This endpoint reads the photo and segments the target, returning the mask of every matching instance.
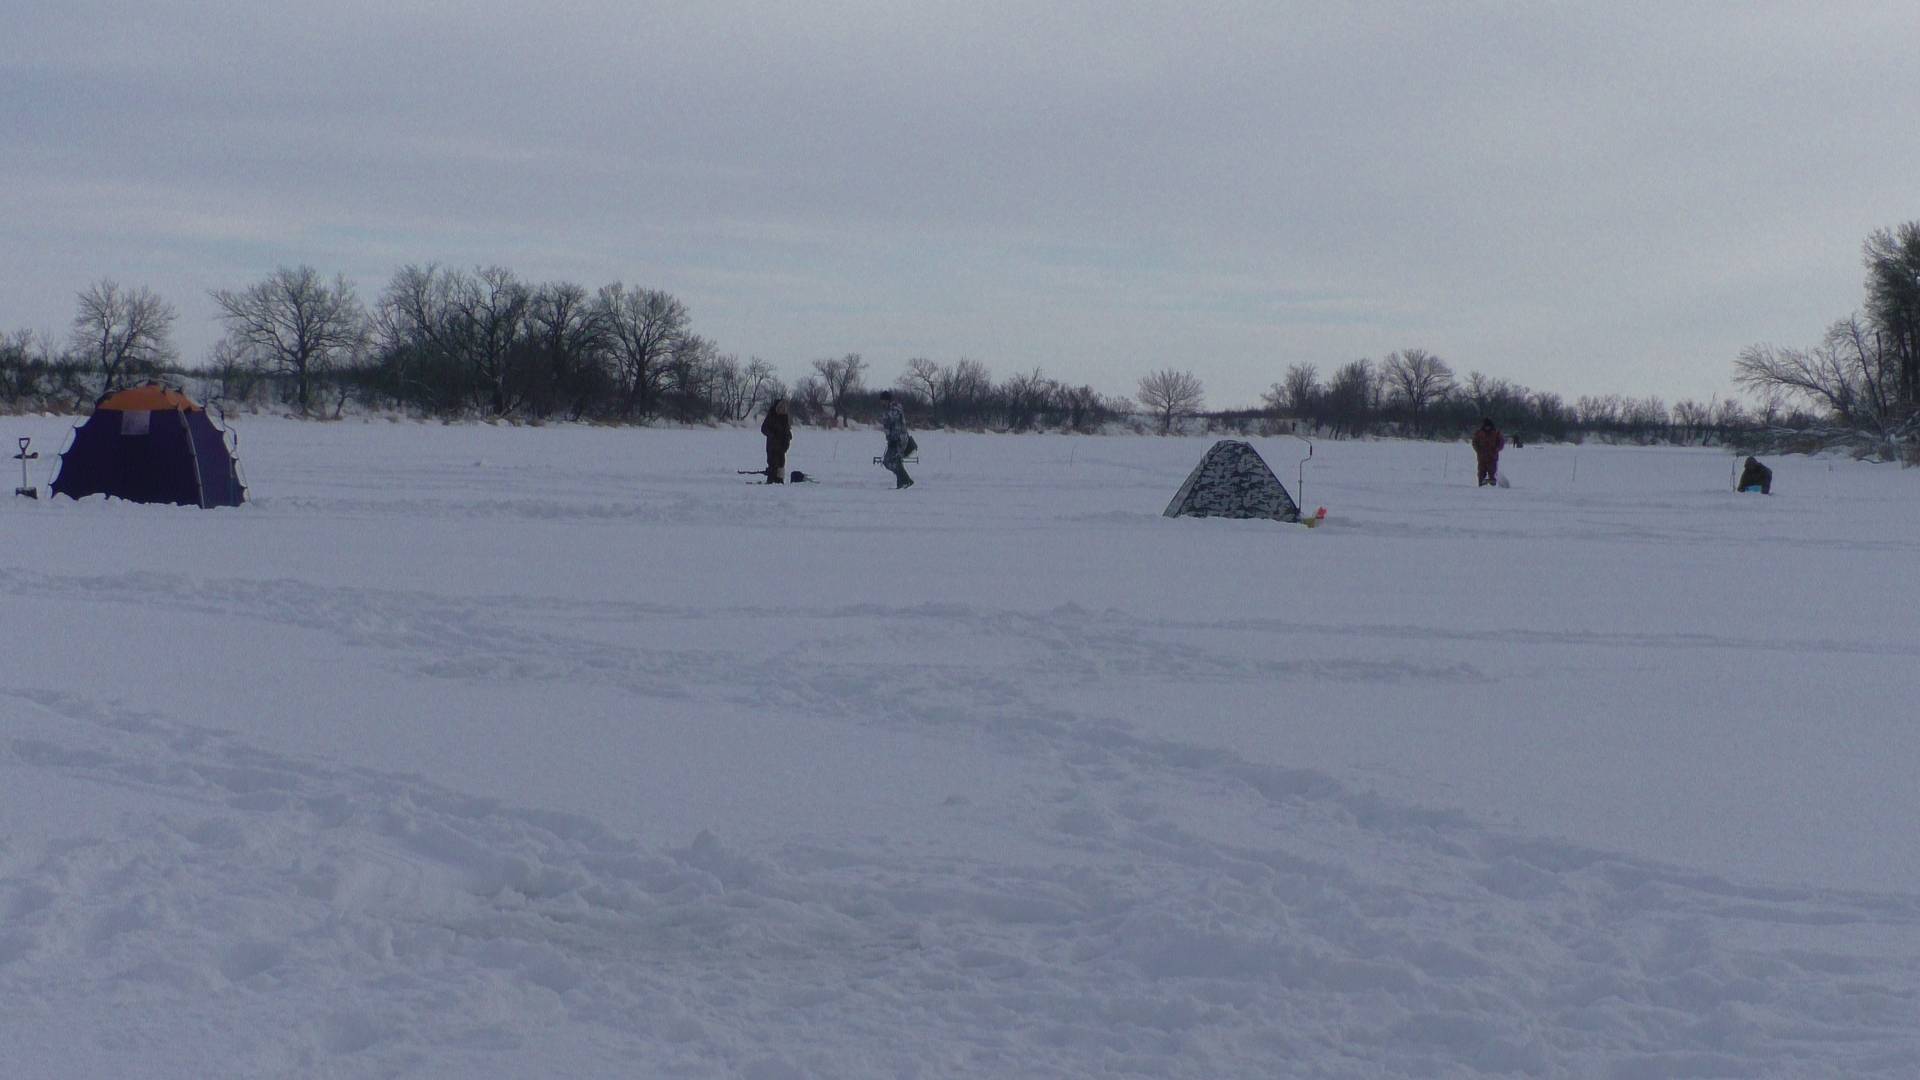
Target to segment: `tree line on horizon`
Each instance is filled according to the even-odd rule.
[[[309,266],[282,267],[247,288],[210,292],[225,333],[199,367],[184,367],[171,335],[178,309],[149,289],[102,279],[81,292],[67,339],[59,343],[23,330],[0,339],[0,405],[77,409],[109,391],[150,378],[191,377],[207,385],[210,399],[229,410],[283,407],[307,417],[339,416],[349,407],[402,410],[422,417],[627,423],[744,421],[784,397],[801,423],[845,422],[878,416],[877,390],[868,386],[869,363],[856,352],[817,360],[791,385],[765,360],[728,354],[694,329],[686,304],[667,292],[615,283],[593,290],[568,282],[530,283],[499,266],[472,270],[412,264],[397,271],[370,308],[343,275],[328,279]],[[1047,377],[1038,368],[997,380],[976,360],[942,364],[915,358],[899,380],[900,391],[914,399],[923,424],[1015,430],[1040,428],[1091,431],[1128,413],[1132,403]]]
[[[731,355],[694,330],[687,305],[667,292],[613,283],[594,290],[569,282],[527,282],[500,266],[466,270],[429,264],[398,269],[370,307],[342,274],[328,280],[310,266],[281,267],[246,288],[211,291],[225,333],[200,366],[184,367],[171,337],[178,310],[150,290],[102,278],[80,293],[65,342],[22,331],[0,338],[0,402],[15,408],[78,408],[111,389],[157,377],[200,379],[214,403],[232,411],[283,407],[306,417],[340,416],[348,407],[399,410],[423,417],[630,423],[746,421],[783,397],[801,424],[868,422],[880,411],[869,362],[858,353],[815,359],[791,385],[764,359]],[[1605,395],[1568,399],[1473,370],[1462,376],[1440,356],[1418,347],[1345,362],[1324,375],[1314,363],[1294,363],[1251,407],[1206,412],[1204,386],[1191,372],[1166,367],[1141,377],[1132,398],[1047,378],[1039,367],[997,379],[981,361],[910,358],[889,388],[907,400],[917,426],[964,429],[1095,431],[1118,420],[1159,429],[1433,438],[1458,438],[1489,416],[1508,430],[1545,441],[1596,437],[1642,442],[1755,444],[1810,433],[1828,440],[1856,434],[1888,445],[1920,442],[1920,225],[1919,221],[1873,234],[1865,246],[1869,274],[1866,312],[1841,319],[1811,350],[1752,345],[1735,362],[1736,384],[1756,394],[1759,405]]]
[[[871,422],[880,410],[869,362],[858,353],[818,359],[790,386],[765,360],[728,355],[693,330],[687,306],[669,293],[614,283],[593,291],[572,283],[526,283],[501,267],[466,270],[412,264],[397,271],[371,309],[342,275],[327,280],[311,267],[283,267],[245,289],[212,291],[225,333],[200,368],[183,368],[171,335],[178,311],[150,290],[103,279],[82,292],[64,349],[24,331],[0,341],[0,402],[77,408],[111,389],[153,377],[192,376],[208,384],[211,401],[229,410],[285,407],[303,416],[338,416],[349,406],[398,409],[425,417],[618,422],[738,422],[759,414],[776,398],[787,398],[799,423]],[[890,388],[906,399],[918,426],[962,429],[1092,431],[1124,419],[1144,428],[1248,432],[1304,429],[1336,438],[1381,435],[1454,437],[1494,414],[1508,427],[1548,440],[1597,435],[1638,440],[1707,441],[1753,425],[1735,402],[1665,404],[1656,398],[1584,397],[1573,403],[1474,371],[1458,381],[1447,361],[1418,348],[1341,364],[1323,384],[1316,364],[1294,364],[1254,408],[1204,412],[1204,386],[1191,372],[1163,368],[1140,378],[1135,398],[1117,397],[1049,378],[1038,367],[997,379],[981,361],[910,358]]]

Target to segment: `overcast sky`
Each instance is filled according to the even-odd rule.
[[[792,379],[814,358],[859,351],[886,382],[912,357],[982,360],[999,376],[1027,368],[1120,394],[1160,366],[1194,370],[1216,408],[1250,404],[1294,362],[1335,365],[1411,346],[1543,390],[1702,398],[1730,394],[1733,356],[1751,342],[1804,345],[1861,303],[1860,245],[1871,231],[1920,217],[1919,8],[1895,3],[1409,4],[836,0],[832,2],[379,0],[65,0],[11,5],[0,16],[0,328],[66,332],[78,291],[102,276],[154,289],[181,309],[175,338],[198,362],[219,333],[206,290],[243,287],[283,264],[346,273],[370,304],[402,264],[504,265],[530,281],[625,282],[674,292],[724,352],[766,358]]]

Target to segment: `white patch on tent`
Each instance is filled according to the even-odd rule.
[[[130,436],[139,435],[148,435],[150,431],[150,424],[151,412],[147,410],[126,410],[121,413],[121,434]]]
[[[1164,516],[1264,518],[1290,522],[1300,521],[1300,508],[1256,450],[1248,442],[1222,439],[1212,447],[1188,477],[1164,511]]]

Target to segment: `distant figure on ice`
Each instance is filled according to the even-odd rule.
[[[792,432],[789,404],[785,398],[774,399],[769,407],[760,429],[766,440],[766,483],[781,484],[785,482],[785,465],[787,453],[792,441]]]
[[[882,390],[878,396],[885,409],[882,422],[886,437],[886,449],[881,463],[895,474],[897,490],[912,486],[914,482],[905,469],[902,460],[910,454],[913,441],[907,429],[902,408],[895,400],[891,391]]]
[[[1498,456],[1506,441],[1491,418],[1483,418],[1481,426],[1472,436],[1471,443],[1477,459],[1477,473],[1479,486],[1497,485]]]
[[[1771,470],[1750,455],[1745,460],[1744,468],[1736,485],[1736,491],[1747,493],[1755,492],[1770,495],[1771,477]]]

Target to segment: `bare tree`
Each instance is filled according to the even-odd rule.
[[[539,415],[563,410],[568,419],[578,420],[606,389],[611,378],[607,365],[611,336],[604,312],[594,304],[587,288],[567,281],[544,285],[535,291],[527,314],[539,371],[533,406]]]
[[[1692,399],[1682,399],[1673,405],[1671,411],[1674,441],[1683,445],[1689,445],[1706,437],[1712,419],[1713,411],[1711,404],[1704,404]]]
[[[176,309],[144,286],[127,290],[110,279],[100,279],[78,295],[78,310],[72,324],[70,340],[73,350],[103,373],[102,394],[112,390],[130,373],[157,368],[178,358],[169,334],[177,316]]]
[[[1835,322],[1829,328],[1821,345],[1833,353],[1835,365],[1850,372],[1857,381],[1862,414],[1876,428],[1884,432],[1915,403],[1902,397],[1909,375],[1901,344],[1881,330],[1872,328],[1855,315]]]
[[[1670,412],[1664,402],[1656,395],[1641,399],[1628,399],[1622,421],[1637,444],[1644,445],[1655,441],[1660,431],[1668,427],[1670,422]]]
[[[396,271],[376,307],[373,322],[379,356],[380,382],[399,399],[435,412],[451,412],[463,408],[466,396],[461,374],[457,370],[457,346],[450,328],[454,275],[434,264],[408,265]]]
[[[1071,386],[1062,384],[1058,390],[1057,399],[1064,414],[1063,422],[1069,430],[1089,432],[1094,431],[1111,413],[1112,407],[1106,399],[1089,385]]]
[[[626,288],[618,282],[600,289],[596,302],[606,320],[623,381],[622,417],[631,417],[636,410],[644,417],[652,414],[665,367],[680,339],[689,333],[690,318],[683,302],[662,291]]]
[[[664,370],[663,397],[672,409],[674,418],[683,421],[703,419],[710,415],[716,378],[720,370],[720,357],[714,342],[697,334],[687,333],[678,340],[669,356]]]
[[[949,420],[957,425],[971,427],[981,427],[992,413],[993,389],[991,373],[983,362],[961,357],[944,375],[941,398]]]
[[[752,357],[742,371],[742,394],[739,407],[736,411],[736,419],[745,419],[759,412],[763,403],[770,405],[773,400],[785,396],[786,392],[784,386],[777,377],[771,364],[758,357]]]
[[[30,352],[32,341],[31,332],[23,330],[0,339],[0,401],[19,401],[31,396],[32,390],[30,383]]]
[[[1347,435],[1358,435],[1366,428],[1373,416],[1376,393],[1377,376],[1370,360],[1363,358],[1348,363],[1336,369],[1323,396],[1322,411],[1336,438],[1344,431]]]
[[[1583,395],[1576,400],[1575,408],[1579,424],[1590,430],[1601,431],[1617,429],[1621,422],[1623,404],[1618,395]]]
[[[357,357],[367,344],[369,329],[365,310],[343,274],[327,284],[312,267],[303,265],[295,268],[279,267],[264,280],[240,291],[214,290],[209,294],[221,311],[220,319],[226,324],[228,339],[240,357],[294,380],[294,399],[303,415],[310,413],[315,382],[324,379],[336,366]]]
[[[1382,363],[1381,376],[1394,399],[1406,409],[1411,427],[1416,435],[1425,433],[1424,419],[1429,407],[1443,400],[1453,387],[1453,372],[1443,359],[1422,349],[1413,348],[1389,354]]]
[[[844,423],[846,416],[846,405],[851,398],[862,390],[867,363],[858,353],[847,353],[843,357],[813,360],[811,365],[821,382],[836,423]]]
[[[43,335],[22,329],[0,338],[0,402],[25,402],[57,394],[78,398],[86,395],[86,388],[78,384],[77,362],[70,358],[57,358],[52,342]]]
[[[1544,436],[1557,439],[1565,437],[1568,426],[1574,421],[1574,414],[1560,394],[1543,391],[1532,396],[1530,403],[1539,432]]]
[[[731,354],[715,354],[710,363],[709,393],[714,414],[729,420],[743,419],[742,402],[747,395],[745,373],[737,355]]]
[[[1526,389],[1505,378],[1487,376],[1477,371],[1469,374],[1465,384],[1457,389],[1471,405],[1476,417],[1497,417],[1525,412],[1530,395]]]
[[[1850,350],[1848,345],[1865,346],[1859,337],[1845,328],[1845,320],[1830,330],[1826,341],[1812,349],[1789,349],[1767,344],[1750,346],[1742,350],[1735,362],[1735,383],[1763,395],[1773,394],[1802,398],[1827,409],[1838,423],[1857,428],[1879,427],[1883,418],[1884,384],[1867,373],[1880,366],[1875,355],[1858,348]]]
[[[498,266],[486,268],[473,275],[454,274],[450,310],[452,335],[461,363],[471,377],[475,404],[497,417],[514,412],[527,388],[518,363],[526,341],[533,291],[510,271]]]
[[[1763,344],[1744,348],[1734,363],[1734,382],[1754,392],[1801,398],[1826,407],[1838,422],[1849,427],[1863,427],[1868,419],[1868,409],[1862,409],[1862,387],[1841,353],[1827,343],[1807,351]]]
[[[228,338],[215,343],[209,357],[208,367],[214,372],[218,388],[211,396],[213,401],[221,403],[222,409],[252,400],[257,387],[264,381],[259,364],[248,352]]]
[[[1322,392],[1317,366],[1311,363],[1297,363],[1289,366],[1283,380],[1272,385],[1262,399],[1274,413],[1290,410],[1302,416],[1309,412]]]
[[[1920,220],[1875,232],[1864,244],[1868,312],[1879,341],[1876,350],[1886,352],[1893,374],[1891,395],[1906,411],[1920,405]]]
[[[925,403],[930,414],[937,416],[944,405],[944,392],[949,382],[938,363],[928,358],[912,358],[907,361],[905,372],[896,379],[896,385],[899,389],[920,399]]]
[[[1175,416],[1197,410],[1204,401],[1203,387],[1200,380],[1190,372],[1181,372],[1170,369],[1162,369],[1141,378],[1138,385],[1138,398],[1143,405],[1160,418],[1162,434],[1168,434]]]
[[[808,420],[817,424],[825,414],[829,398],[825,385],[817,375],[806,375],[794,387],[792,393],[792,407],[800,413]]]
[[[1019,431],[1031,428],[1056,391],[1057,384],[1043,376],[1040,368],[1036,366],[1030,373],[1017,373],[1006,380],[999,389],[1007,425],[1012,430]]]
[[[1754,422],[1740,403],[1731,399],[1723,399],[1714,404],[1713,427],[1724,435],[1728,435],[1749,426]]]

